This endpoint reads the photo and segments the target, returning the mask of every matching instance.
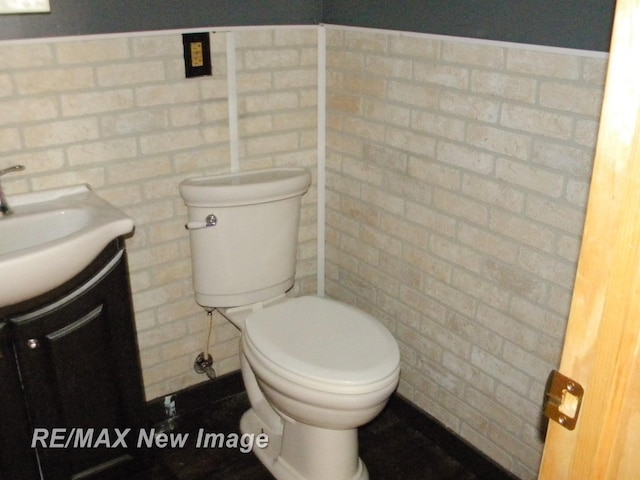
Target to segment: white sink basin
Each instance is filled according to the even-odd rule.
[[[85,185],[10,196],[8,200],[14,214],[0,218],[0,307],[17,303],[37,296],[63,284],[88,266],[109,242],[118,237],[132,232],[134,225],[132,220],[115,207],[100,198]]]

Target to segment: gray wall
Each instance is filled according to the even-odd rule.
[[[51,14],[0,15],[0,39],[44,37],[120,32],[240,25],[312,24],[325,23],[431,33],[447,35],[602,51],[608,51],[615,0],[330,0],[134,0],[51,0]]]
[[[608,51],[609,47],[615,0],[395,0],[324,0],[324,10],[323,19],[325,23],[431,33],[456,36],[602,51]]]
[[[5,39],[81,35],[120,32],[198,28],[203,27],[222,26],[297,24],[317,24],[321,22],[322,0],[127,0],[50,0],[51,14],[0,15],[0,40]]]

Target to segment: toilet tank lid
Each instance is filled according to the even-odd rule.
[[[311,182],[311,175],[308,169],[300,167],[281,167],[209,176],[189,178],[181,182],[179,186],[180,193],[187,206],[202,207],[215,207],[249,205],[274,201],[304,194],[308,189]]]
[[[304,295],[252,313],[246,320],[244,332],[256,349],[278,367],[304,377],[329,384],[346,385],[366,385],[380,381],[397,371],[400,359],[398,346],[393,336],[381,323],[364,312],[346,304],[325,298]]]

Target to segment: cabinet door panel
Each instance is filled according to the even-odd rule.
[[[49,351],[51,365],[54,370],[60,405],[67,425],[84,428],[97,428],[117,426],[122,414],[118,404],[113,401],[118,395],[115,387],[117,383],[114,377],[112,352],[117,351],[117,347],[111,344],[104,304],[100,305],[87,314],[69,325],[47,335],[45,348]]]
[[[0,480],[8,480],[20,478],[27,479],[34,479],[39,478],[37,460],[30,446],[30,440],[31,433],[28,427],[29,423],[13,348],[12,332],[6,323],[0,322],[0,405],[2,405],[2,417],[0,421]]]
[[[95,439],[106,427],[112,440],[116,438],[115,429],[136,428],[139,424],[135,414],[143,404],[139,361],[123,252],[121,252],[92,278],[65,297],[32,311],[9,319],[15,326],[15,346],[26,403],[32,428],[65,428],[67,433],[72,429],[94,429]],[[132,458],[126,448],[107,448],[103,443],[97,448],[76,448],[72,441],[69,448],[37,448],[45,479],[88,478],[102,469]]]

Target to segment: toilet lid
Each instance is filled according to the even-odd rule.
[[[243,334],[247,337],[249,345],[275,366],[299,376],[324,383],[347,385],[364,385],[378,382],[397,371],[400,356],[397,343],[389,331],[379,322],[364,312],[342,303],[324,298],[308,296],[292,299],[250,314],[246,320]]]

